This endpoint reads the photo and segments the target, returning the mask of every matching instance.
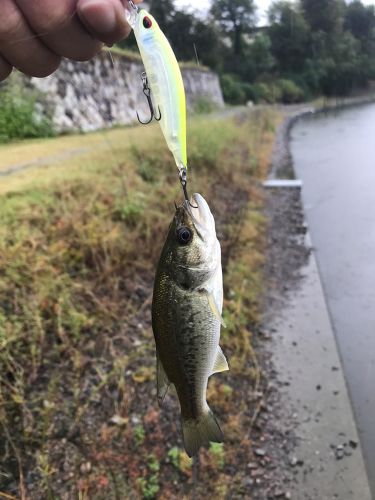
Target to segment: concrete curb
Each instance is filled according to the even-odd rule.
[[[315,256],[312,251],[308,264],[304,269],[300,287],[292,293],[283,311],[272,320],[271,328],[276,332],[273,336],[273,362],[278,374],[278,379],[285,382],[280,390],[285,403],[290,420],[295,422],[298,439],[298,445],[291,463],[295,462],[300,465],[295,467],[295,483],[290,488],[293,499],[326,500],[330,499],[355,500],[372,500],[363,457],[355,422],[332,327],[324,296]],[[310,235],[306,234],[306,246],[311,247]]]

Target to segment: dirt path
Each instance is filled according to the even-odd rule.
[[[30,162],[13,165],[11,167],[1,170],[0,171],[0,177],[5,177],[29,170],[34,168],[38,168],[48,166],[52,166],[62,161],[68,160],[75,157],[82,155],[89,152],[92,148],[86,147],[71,149],[62,153],[46,156]]]

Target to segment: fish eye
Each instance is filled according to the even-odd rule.
[[[143,19],[143,24],[144,28],[149,29],[152,27],[152,22],[150,18],[146,16]]]
[[[192,237],[192,233],[189,228],[185,227],[181,227],[177,232],[177,235],[179,243],[183,245],[187,245],[191,241]]]

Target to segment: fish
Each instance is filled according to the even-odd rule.
[[[197,454],[201,446],[207,446],[211,441],[221,443],[224,438],[221,428],[207,403],[206,396],[208,380],[213,373],[222,372],[229,369],[227,361],[219,344],[221,327],[224,323],[222,318],[223,296],[223,282],[221,260],[221,247],[217,238],[214,218],[206,201],[200,194],[195,193],[190,200],[177,207],[158,264],[155,279],[152,306],[152,324],[156,346],[157,368],[157,394],[161,405],[170,385],[174,384],[180,404],[183,440],[186,452],[191,457]]]
[[[148,82],[152,92],[152,100],[155,108],[160,110],[161,118],[159,122],[168,147],[172,153],[176,164],[180,172],[187,170],[186,108],[186,98],[183,80],[180,68],[173,50],[168,40],[155,19],[147,10],[139,8],[129,1],[129,7],[126,11],[128,21],[133,29],[137,43],[146,72]]]

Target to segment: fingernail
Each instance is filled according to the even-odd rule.
[[[115,30],[117,26],[116,12],[114,6],[109,2],[105,2],[97,0],[87,0],[81,3],[80,8],[81,14],[84,18],[85,22],[97,33],[109,33]]]

